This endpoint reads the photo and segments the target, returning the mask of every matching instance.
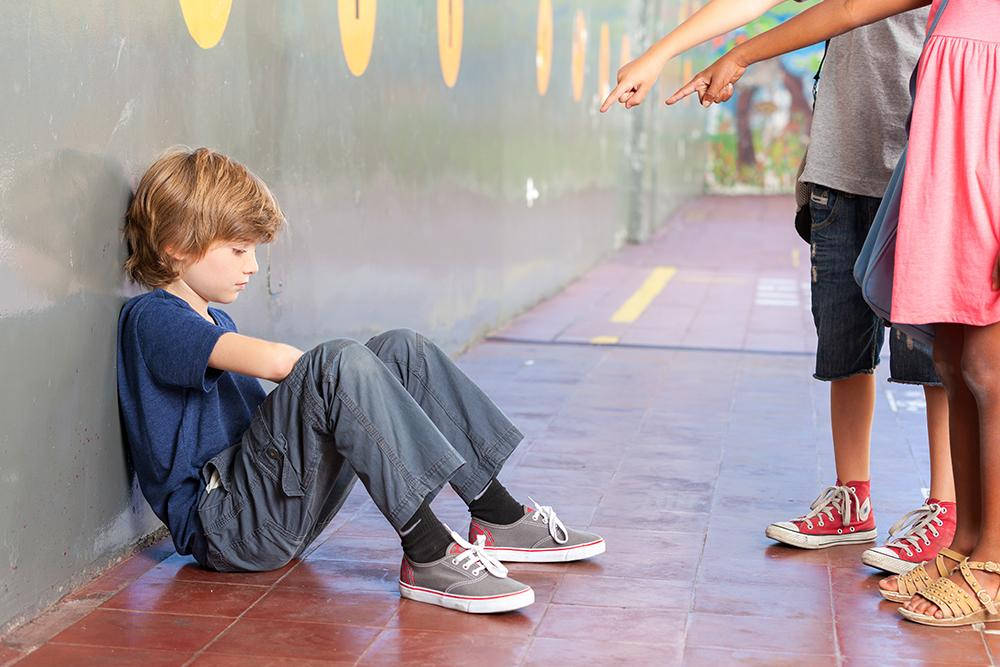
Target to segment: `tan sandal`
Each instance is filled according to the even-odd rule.
[[[925,562],[902,574],[896,575],[897,591],[889,591],[879,587],[879,592],[884,599],[898,603],[904,603],[910,600],[914,594],[921,592],[933,581],[925,568],[929,562]],[[968,557],[948,548],[942,548],[933,561],[940,577],[948,577],[953,570],[948,568],[945,564],[945,557],[957,564]]]
[[[932,615],[922,614],[910,611],[903,607],[898,608],[899,613],[908,620],[930,626],[949,627],[969,625],[976,623],[1000,622],[1000,615],[997,608],[997,599],[991,597],[971,572],[977,570],[1000,575],[1000,564],[992,561],[970,561],[966,558],[959,563],[959,572],[976,597],[971,596],[950,579],[943,577],[934,581],[917,594],[936,605],[945,617],[939,619]]]

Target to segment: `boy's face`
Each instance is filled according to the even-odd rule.
[[[179,278],[191,289],[207,302],[231,304],[246,287],[250,279],[259,269],[255,255],[255,244],[236,241],[215,241],[202,259],[187,264],[181,269]]]

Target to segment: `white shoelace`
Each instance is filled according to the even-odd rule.
[[[841,515],[843,525],[847,526],[851,522],[852,510],[863,520],[861,503],[854,488],[847,486],[831,486],[826,488],[810,506],[812,511],[796,520],[805,522],[809,529],[813,529],[813,519],[817,518],[820,526],[825,526],[824,515],[830,522],[834,520],[833,512],[835,508]]]
[[[448,529],[454,542],[465,550],[452,558],[452,564],[461,565],[464,570],[470,570],[475,577],[485,568],[490,574],[500,578],[507,578],[508,569],[498,560],[488,554],[485,550],[485,535],[479,535],[474,544],[470,544],[454,531]]]
[[[941,514],[947,513],[947,508],[936,503],[925,503],[923,506],[906,514],[890,528],[888,541],[885,546],[903,549],[908,557],[912,557],[914,549],[917,553],[922,553],[921,542],[925,546],[930,546],[932,542],[926,537],[929,530],[935,539],[940,534],[936,526],[943,526],[943,521],[939,518]]]
[[[558,518],[554,510],[551,506],[543,506],[534,501],[529,495],[529,500],[532,504],[534,508],[534,512],[532,516],[532,521],[538,521],[540,518],[544,523],[548,525],[549,533],[553,540],[558,544],[565,544],[569,538],[568,532],[564,525]]]

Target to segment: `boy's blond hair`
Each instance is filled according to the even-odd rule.
[[[135,281],[152,288],[166,286],[179,276],[178,263],[167,251],[196,260],[202,258],[215,241],[234,241],[250,243],[270,243],[284,223],[284,217],[277,202],[263,181],[238,162],[207,148],[174,147],[161,155],[146,171],[127,210],[124,231],[129,254],[124,266],[126,273]]]

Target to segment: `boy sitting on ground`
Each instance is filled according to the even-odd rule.
[[[436,345],[414,331],[398,329],[375,336],[364,345],[348,339],[331,340],[305,352],[288,345],[240,335],[231,317],[210,303],[233,303],[257,271],[255,245],[272,241],[285,219],[266,185],[242,165],[218,153],[202,148],[169,150],[146,171],[126,215],[125,235],[130,251],[124,268],[131,278],[153,290],[129,300],[121,311],[118,333],[118,391],[127,440],[143,494],[170,531],[178,553],[191,554],[202,567],[222,571],[259,571],[279,568],[300,555],[332,520],[358,478],[401,538],[403,553],[398,589],[403,597],[469,612],[502,612],[533,603],[533,589],[508,577],[502,561],[558,562],[576,560],[604,553],[606,543],[599,536],[565,527],[550,506],[526,507],[512,498],[495,477],[523,436],[485,394]],[[469,506],[471,519],[468,542],[442,524],[429,505],[446,481]],[[266,396],[257,377],[279,383]]]

